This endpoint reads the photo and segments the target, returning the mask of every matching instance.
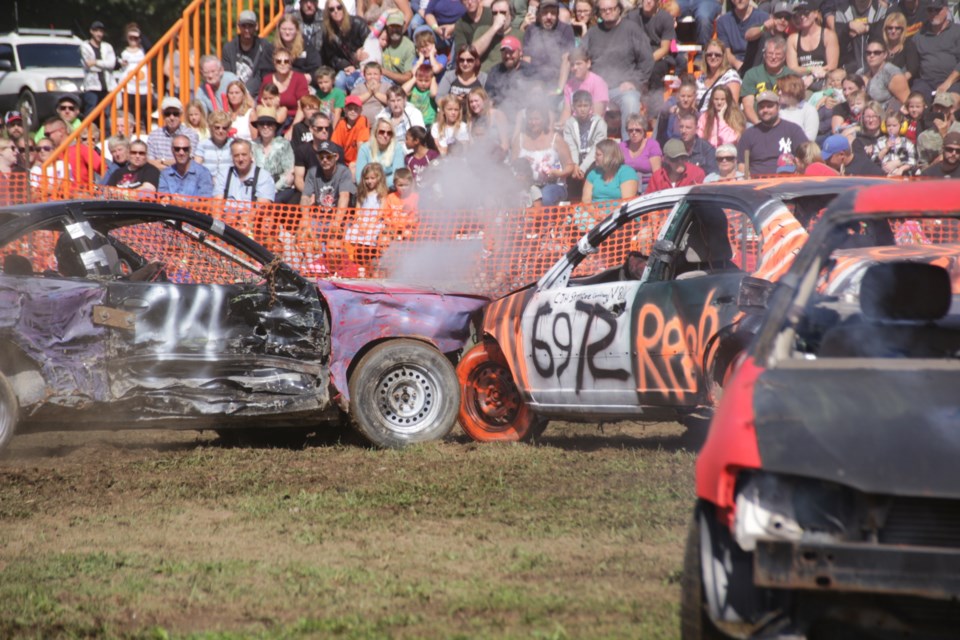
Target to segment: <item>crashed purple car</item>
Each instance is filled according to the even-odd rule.
[[[348,414],[361,434],[376,446],[395,447],[444,437],[456,422],[460,391],[453,365],[470,334],[475,313],[486,303],[485,298],[363,282],[308,280],[243,234],[210,217],[179,207],[124,201],[70,201],[0,209],[0,342],[0,449],[16,433],[59,430],[156,428],[217,430],[219,434],[308,432]]]

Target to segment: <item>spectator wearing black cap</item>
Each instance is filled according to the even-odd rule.
[[[80,114],[81,108],[81,99],[76,94],[70,93],[66,93],[59,96],[56,106],[56,116],[66,123],[68,134],[81,124]],[[45,125],[42,125],[34,135],[34,141],[37,142],[42,138],[46,136]]]
[[[817,90],[823,88],[827,73],[839,66],[839,42],[836,34],[818,22],[815,8],[805,0],[801,0],[792,7],[792,21],[795,32],[787,37],[787,66],[803,79],[806,89]],[[791,11],[787,2],[778,2],[775,17],[778,10]]]
[[[326,209],[335,209],[339,210],[332,226],[337,227],[342,223],[343,209],[349,206],[351,198],[356,194],[356,186],[350,170],[338,162],[338,158],[343,154],[339,146],[329,141],[323,141],[317,146],[318,165],[310,168],[305,178],[303,194],[300,201],[302,206],[314,206]]]
[[[116,67],[117,59],[112,45],[104,40],[105,32],[105,26],[99,19],[91,24],[89,32],[91,37],[80,45],[81,58],[84,67],[83,96],[83,109],[86,114],[103,100],[115,84],[113,73]]]
[[[950,20],[947,0],[927,0],[927,20],[917,35],[913,37],[919,58],[920,76],[912,79],[912,89],[923,94],[928,101],[934,92],[948,92],[960,95],[960,86],[957,82],[960,78],[960,25],[955,24]]]
[[[921,175],[928,177],[951,178],[960,178],[960,133],[954,132],[950,132],[943,138],[943,143],[941,160],[933,164],[923,171]]]
[[[250,10],[244,10],[239,15],[237,21],[237,36],[224,46],[222,56],[224,69],[238,76],[245,84],[251,95],[258,96],[264,74],[272,69],[273,51],[272,44],[258,35],[258,19],[256,13]]]

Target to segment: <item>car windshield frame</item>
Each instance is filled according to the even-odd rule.
[[[71,67],[82,68],[82,59],[80,53],[79,45],[70,43],[52,42],[35,42],[31,43],[21,43],[17,45],[17,55],[21,69],[42,68],[56,68]]]

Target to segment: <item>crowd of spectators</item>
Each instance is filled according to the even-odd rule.
[[[960,25],[946,0],[811,0],[760,2],[732,0],[724,14],[717,0],[573,0],[419,0],[364,4],[340,0],[302,0],[289,6],[273,35],[263,39],[255,12],[242,10],[221,58],[207,54],[196,61],[202,80],[186,106],[176,97],[162,97],[150,135],[137,138],[130,120],[147,118],[146,104],[130,104],[114,124],[118,134],[91,147],[83,142],[48,174],[84,181],[91,175],[113,188],[318,207],[415,207],[419,196],[441,209],[460,183],[487,182],[488,189],[466,190],[501,198],[507,188],[526,206],[621,199],[673,186],[762,175],[801,173],[955,177],[960,174],[960,125],[954,120],[960,94]],[[144,54],[140,26],[128,24],[116,54],[98,20],[80,49],[86,72],[83,95],[62,95],[55,115],[34,132],[24,131],[18,112],[5,113],[0,177],[21,170],[37,178],[48,155]],[[687,56],[677,50],[678,21],[688,15],[695,25],[696,73],[688,73]],[[127,79],[126,101],[150,92],[141,76]]]

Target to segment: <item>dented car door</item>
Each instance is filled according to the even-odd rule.
[[[94,318],[109,329],[109,381],[114,399],[133,402],[156,414],[211,414],[234,415],[318,410],[326,407],[326,335],[322,311],[314,287],[302,279],[278,280],[278,275],[247,253],[182,222],[151,219],[114,224],[108,233],[111,245],[117,252],[116,277],[109,279],[107,301]],[[147,270],[144,281],[138,273]]]

